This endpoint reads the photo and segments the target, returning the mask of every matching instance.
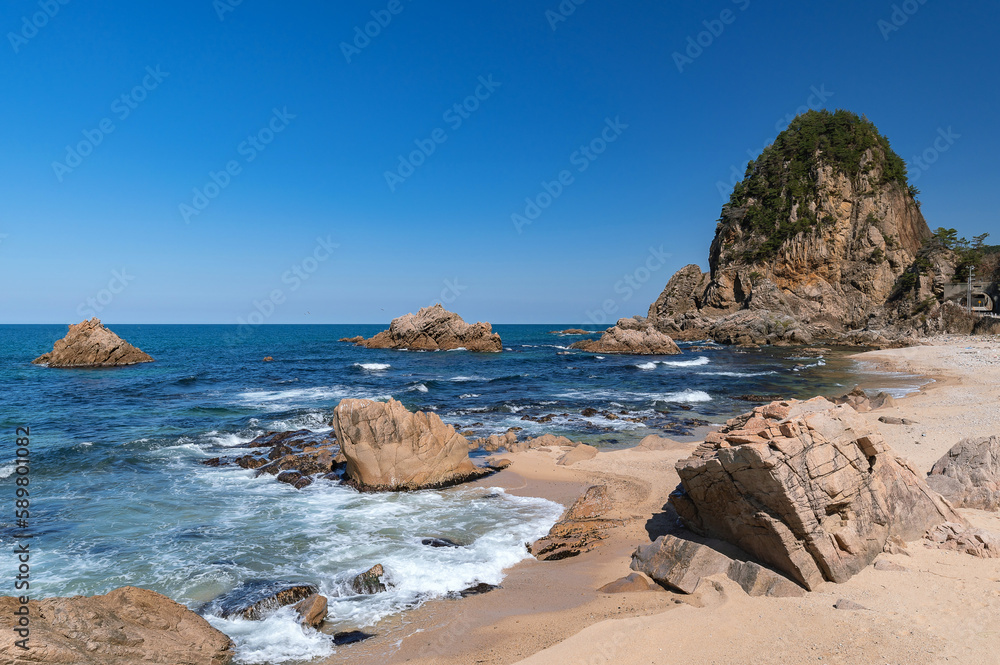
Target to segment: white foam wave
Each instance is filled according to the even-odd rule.
[[[710,358],[703,356],[701,356],[695,359],[678,361],[658,361],[660,364],[675,367],[689,367],[706,365],[710,363]]]
[[[296,613],[289,607],[284,607],[261,621],[251,621],[240,619],[223,619],[210,615],[206,617],[211,625],[229,636],[236,644],[236,662],[254,664],[282,663],[292,661],[304,661],[329,656],[334,653],[332,641],[329,637],[312,629],[305,628],[298,623]]]
[[[453,382],[461,382],[482,381],[486,381],[490,380],[486,377],[482,377],[477,375],[471,376],[457,376],[453,377],[449,380]]]
[[[476,398],[481,396],[481,394],[470,393],[466,393],[459,396],[460,399],[465,399]]]
[[[750,372],[719,371],[721,372],[700,372],[699,375],[706,376],[740,377],[754,377],[774,375],[778,373],[774,371]]]
[[[15,472],[16,468],[16,464],[12,464],[0,467],[0,479],[6,478],[10,476]]]
[[[216,431],[212,431],[206,434],[210,443],[216,446],[225,447],[241,447],[253,440],[263,432],[258,430],[249,434],[231,433],[220,433]]]
[[[468,350],[464,347],[457,347],[453,349],[448,349],[448,351],[466,351]]]
[[[424,393],[427,393],[429,390],[427,386],[421,383],[411,387],[407,390],[412,391],[416,391]]]
[[[288,408],[313,405],[320,401],[328,403],[347,398],[362,398],[378,400],[388,399],[392,395],[376,394],[352,387],[336,385],[323,387],[301,388],[271,391],[248,391],[235,395],[241,405],[250,406],[267,410],[283,410]]]
[[[635,365],[636,368],[644,370],[654,370],[657,366],[656,362],[647,362],[641,364]]]
[[[809,369],[826,366],[826,361],[820,358],[817,362],[796,367],[793,368],[793,371],[798,372],[804,369]]]
[[[677,392],[669,393],[663,396],[663,401],[674,402],[696,403],[713,401],[713,399],[708,393],[698,390],[687,389]]]
[[[364,370],[373,372],[378,371],[384,371],[390,369],[392,365],[385,363],[354,363],[353,366]]]

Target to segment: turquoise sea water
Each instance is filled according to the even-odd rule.
[[[157,590],[195,609],[247,579],[263,578],[315,583],[330,599],[330,621],[337,630],[363,629],[385,616],[481,582],[498,583],[508,567],[528,556],[522,544],[546,533],[563,509],[547,500],[514,497],[482,487],[388,495],[364,495],[325,480],[300,491],[245,470],[203,466],[201,460],[234,453],[264,430],[325,429],[340,398],[399,399],[409,408],[435,411],[447,422],[482,436],[520,426],[525,434],[557,433],[604,447],[630,446],[650,432],[676,436],[705,421],[719,422],[753,405],[737,397],[748,393],[802,398],[845,391],[861,380],[903,391],[916,384],[913,377],[865,375],[842,353],[807,353],[794,349],[738,350],[707,344],[683,344],[684,355],[667,357],[600,356],[567,349],[577,339],[548,333],[568,326],[495,326],[507,349],[499,355],[456,351],[427,353],[361,349],[336,341],[341,337],[373,334],[385,326],[265,326],[241,331],[235,326],[120,325],[113,330],[157,359],[155,363],[117,369],[57,370],[29,364],[65,333],[65,326],[0,326],[0,538],[4,552],[20,532],[13,524],[15,428],[31,427],[32,596],[36,597],[102,593],[127,584]],[[238,642],[240,663],[300,662],[335,651],[327,636],[299,628],[286,610],[260,623],[208,619]],[[388,593],[363,598],[351,594],[346,582],[375,563],[382,563],[393,586]],[[428,548],[419,541],[429,536],[451,538],[464,548]],[[12,580],[15,566],[12,557],[0,557],[0,580]],[[645,422],[580,415],[586,407]],[[530,420],[552,414],[548,423]]]

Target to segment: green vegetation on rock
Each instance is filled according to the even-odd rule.
[[[909,192],[905,162],[891,149],[889,142],[868,119],[845,110],[830,111],[810,111],[795,118],[790,124],[758,158],[748,164],[744,180],[736,185],[719,221],[735,220],[745,233],[756,241],[737,258],[749,264],[773,259],[783,244],[800,233],[807,232],[832,224],[835,220],[827,214],[818,220],[814,210],[818,210],[819,197],[818,176],[820,165],[826,165],[847,176],[857,184],[859,175],[878,173],[878,180],[868,183],[875,187],[896,183]],[[871,159],[865,160],[870,149]]]

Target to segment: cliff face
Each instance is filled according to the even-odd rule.
[[[662,332],[688,339],[703,336],[730,338],[725,321],[744,325],[753,320],[759,330],[774,329],[752,342],[807,341],[814,333],[863,328],[873,319],[883,320],[887,303],[897,290],[901,275],[910,268],[931,233],[908,186],[903,162],[870,122],[844,110],[835,113],[811,111],[799,117],[748,167],[745,179],[737,184],[721,215],[709,256],[710,273],[704,273],[695,265],[686,266],[674,276],[647,315]]]

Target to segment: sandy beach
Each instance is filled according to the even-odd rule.
[[[629,574],[630,553],[662,534],[668,517],[662,511],[670,492],[679,482],[673,463],[689,454],[695,444],[677,442],[658,452],[636,448],[603,453],[568,467],[556,465],[560,450],[539,450],[504,456],[514,461],[509,469],[480,483],[518,494],[545,497],[569,506],[589,485],[606,484],[612,492],[615,508],[610,517],[621,522],[596,549],[573,558],[552,562],[526,561],[511,569],[500,590],[460,600],[436,601],[377,627],[378,637],[349,648],[351,659],[359,663],[599,664],[686,663],[795,664],[813,662],[852,664],[997,663],[996,645],[1000,642],[1000,562],[911,543],[904,554],[879,556],[906,570],[877,570],[871,566],[844,584],[828,583],[801,598],[750,597],[728,579],[710,580],[691,595],[674,594],[654,585],[650,591],[615,594],[599,593],[598,587]],[[878,427],[890,445],[924,472],[959,440],[1000,431],[1000,345],[995,338],[941,337],[924,346],[859,354],[857,360],[884,370],[917,374],[929,380],[922,390],[898,401],[895,407],[865,414]],[[1000,515],[971,510],[960,511],[973,525],[1000,532]],[[916,420],[914,425],[889,425],[878,422],[880,415]],[[839,599],[851,600],[867,609],[841,610],[833,608]],[[344,649],[326,663],[341,662]]]

